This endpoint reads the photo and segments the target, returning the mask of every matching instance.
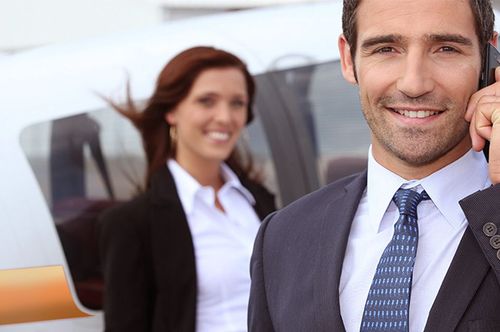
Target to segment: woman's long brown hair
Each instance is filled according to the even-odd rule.
[[[140,132],[142,139],[147,161],[146,178],[145,185],[149,187],[152,174],[165,165],[167,158],[174,157],[173,147],[169,133],[170,127],[165,118],[165,114],[173,110],[189,93],[197,77],[205,70],[215,68],[238,68],[244,75],[249,99],[247,124],[252,120],[253,116],[252,108],[255,91],[255,83],[246,66],[239,58],[228,52],[211,47],[200,46],[188,49],[180,53],[167,63],[159,75],[154,92],[147,101],[144,109],[139,109],[133,101],[128,86],[127,90],[127,99],[125,105],[120,105],[108,99],[108,101],[112,107],[129,119]],[[235,148],[231,153],[226,162],[239,177],[253,178],[258,181],[258,175],[254,174],[252,158],[249,153],[243,157],[242,153]]]

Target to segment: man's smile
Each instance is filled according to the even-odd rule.
[[[429,110],[424,108],[420,109],[397,108],[389,108],[390,110],[403,116],[409,118],[420,118],[418,119],[427,118],[433,116],[438,115],[444,111],[433,110]]]

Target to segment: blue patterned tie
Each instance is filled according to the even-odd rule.
[[[410,189],[399,189],[392,199],[399,209],[400,216],[394,227],[394,234],[392,239],[385,249],[378,264],[369,292],[365,306],[360,331],[409,331],[409,308],[413,270],[417,248],[418,239],[417,206],[422,200],[430,199],[425,190],[420,194]]]

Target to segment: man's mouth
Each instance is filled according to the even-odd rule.
[[[398,109],[390,108],[390,110],[403,116],[409,118],[417,118],[421,119],[430,117],[441,113],[444,111],[428,110],[418,110]]]

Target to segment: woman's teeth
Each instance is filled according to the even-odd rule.
[[[229,133],[225,132],[208,132],[208,136],[213,139],[216,140],[220,140],[220,141],[224,140],[228,140],[230,136]]]

